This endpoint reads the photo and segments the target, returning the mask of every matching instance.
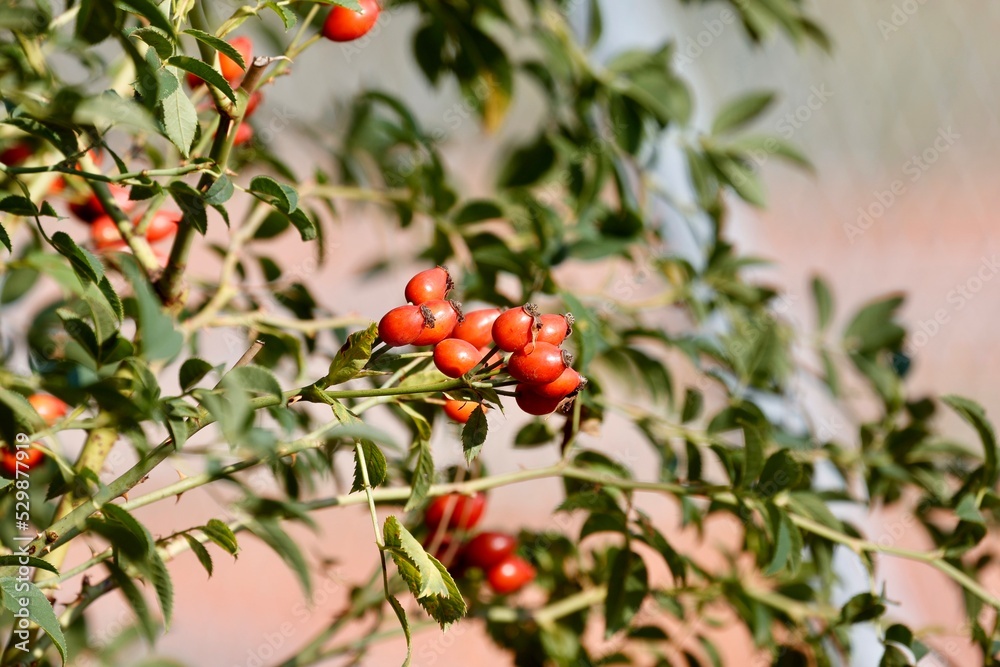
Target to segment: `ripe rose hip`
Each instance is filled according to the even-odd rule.
[[[461,311],[454,302],[439,299],[422,303],[419,307],[424,316],[425,326],[412,344],[417,346],[434,345],[442,341],[450,336],[454,328],[459,322]]]
[[[484,532],[477,535],[465,544],[462,551],[463,560],[466,565],[480,568],[486,571],[499,564],[514,552],[517,547],[517,539],[512,535],[496,532]]]
[[[536,304],[529,304],[506,311],[497,317],[492,326],[491,332],[494,343],[506,352],[513,352],[519,350],[532,341],[532,334],[538,320],[538,310]]]
[[[455,286],[447,269],[443,267],[436,267],[418,273],[409,280],[404,291],[405,298],[408,302],[418,305],[432,301],[445,299],[446,295]]]
[[[239,66],[235,60],[220,52],[219,57],[219,70],[224,78],[233,86],[241,79],[245,70]],[[238,51],[243,58],[245,65],[249,66],[252,59],[252,40],[245,36],[240,36],[228,41]],[[185,76],[190,87],[195,88],[203,83],[203,79],[192,73],[188,72]]]
[[[14,479],[17,477],[18,467],[18,451],[22,452],[21,456],[20,467],[22,475],[36,467],[44,460],[44,453],[37,449],[23,449],[19,450],[3,447],[0,451],[0,474],[7,478]]]
[[[90,223],[107,214],[103,205],[95,194],[91,193],[85,200],[76,202],[70,202],[69,207],[70,211],[82,221]],[[117,205],[122,211],[127,212],[134,208],[136,202],[129,200],[129,189],[121,185],[109,184],[109,188]]]
[[[28,401],[46,424],[51,425],[67,413],[69,406],[57,397],[47,394],[34,394],[28,397]]]
[[[533,386],[520,384],[515,387],[515,400],[519,408],[526,413],[531,415],[540,416],[549,414],[555,411],[561,402],[562,398],[551,398],[539,395],[533,391]]]
[[[477,525],[482,516],[485,506],[485,494],[477,493],[471,496],[455,493],[438,497],[431,501],[425,513],[425,524],[432,529],[436,529],[444,520],[445,515],[451,512],[445,527],[452,530],[469,530]]]
[[[361,37],[368,33],[376,23],[381,10],[376,0],[358,0],[361,7],[360,12],[341,6],[335,6],[327,16],[322,29],[322,34],[325,38],[335,42],[343,42],[352,41]]]
[[[145,236],[149,242],[156,242],[173,235],[177,232],[178,225],[182,217],[181,212],[169,211],[157,211],[147,227]],[[141,217],[133,220],[133,225],[137,225]]]
[[[501,314],[500,308],[490,308],[470,311],[464,314],[464,321],[457,325],[452,333],[453,337],[467,341],[478,348],[492,345],[493,341],[492,334],[492,325]]]
[[[569,312],[565,315],[555,314],[545,314],[541,316],[541,327],[536,336],[536,342],[546,342],[555,345],[560,345],[572,331],[572,325],[575,319]]]
[[[18,166],[24,162],[33,155],[34,151],[28,143],[24,142],[17,142],[0,152],[0,162],[8,166]]]
[[[473,369],[479,362],[482,355],[476,347],[467,341],[456,338],[448,338],[435,345],[433,357],[436,367],[445,375],[451,378],[458,378]]]
[[[245,122],[240,124],[236,131],[233,144],[235,146],[239,146],[248,143],[253,139],[254,133],[252,126]]]
[[[244,120],[249,119],[263,100],[263,95],[261,91],[257,90],[249,97],[243,118]]]
[[[501,595],[509,594],[521,589],[535,579],[536,573],[534,567],[523,559],[515,555],[510,555],[487,572],[487,581],[494,592]]]
[[[482,405],[484,413],[488,410],[487,406],[474,401],[450,399],[445,402],[444,411],[447,416],[454,421],[463,424],[467,423],[473,413],[478,406]]]
[[[109,216],[105,215],[98,218],[92,222],[90,227],[91,239],[96,249],[100,251],[124,249],[127,245],[120,233],[115,222]]]
[[[391,347],[397,347],[412,344],[425,328],[425,319],[418,305],[405,305],[393,309],[386,313],[380,321],[378,326],[379,338]]]
[[[583,378],[578,372],[571,368],[566,368],[557,379],[549,383],[531,386],[531,390],[536,394],[543,397],[560,400],[572,394],[578,390],[583,382]]]
[[[572,362],[572,355],[558,347],[549,343],[539,342],[524,347],[513,353],[507,361],[507,370],[511,376],[522,382],[533,384],[545,384],[555,381]]]

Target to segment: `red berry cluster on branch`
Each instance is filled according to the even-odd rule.
[[[516,554],[518,541],[515,536],[504,533],[488,531],[479,533],[463,541],[452,531],[470,531],[478,524],[485,507],[485,497],[481,492],[471,495],[451,494],[436,498],[428,505],[424,520],[438,544],[432,555],[456,572],[463,572],[469,568],[479,568],[484,574],[487,582],[494,593],[504,595],[516,592],[535,579],[536,571],[530,563]],[[435,536],[439,531],[445,531],[441,536]]]
[[[499,369],[518,382],[513,393],[518,406],[529,415],[543,415],[553,413],[564,400],[577,394],[587,381],[572,367],[573,355],[559,346],[572,332],[573,314],[542,314],[536,305],[531,303],[505,311],[493,307],[463,313],[460,304],[446,298],[455,285],[448,271],[444,266],[418,272],[407,284],[403,293],[409,304],[391,309],[378,323],[379,338],[390,347],[434,345],[433,359],[437,369],[450,378],[459,378],[479,368],[486,372]],[[443,411],[454,421],[466,424],[480,402],[448,398]]]

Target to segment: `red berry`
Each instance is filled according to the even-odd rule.
[[[445,375],[451,378],[458,378],[473,369],[479,362],[482,355],[474,345],[466,341],[455,338],[448,338],[437,344],[434,349],[434,362],[437,368]]]
[[[241,123],[236,130],[233,145],[238,146],[248,143],[253,139],[254,133],[252,126],[247,123]]]
[[[478,406],[482,405],[484,412],[489,408],[484,404],[472,401],[450,399],[445,402],[444,409],[445,414],[451,419],[456,422],[464,424],[468,422],[472,414]]]
[[[83,201],[71,202],[69,208],[71,212],[84,222],[90,223],[107,214],[96,194],[92,194]],[[136,203],[129,199],[129,189],[123,186],[110,184],[109,188],[118,207],[125,212],[130,211]]]
[[[524,385],[523,384],[515,386],[515,400],[518,406],[526,413],[531,415],[540,416],[550,414],[556,410],[562,400],[539,395],[533,391],[534,387],[530,385]]]
[[[431,501],[425,512],[425,522],[430,528],[435,529],[443,522],[446,514],[450,513],[445,529],[458,530],[469,530],[477,525],[482,516],[486,502],[484,493],[477,493],[471,496],[455,493],[444,496],[438,497]]]
[[[46,424],[51,425],[67,413],[69,406],[57,397],[47,394],[34,394],[28,397],[28,401]]]
[[[558,347],[549,343],[539,342],[528,345],[512,354],[507,361],[507,370],[511,376],[522,382],[533,384],[545,384],[555,381],[572,362],[572,355]]]
[[[244,120],[249,119],[262,101],[263,95],[261,91],[257,90],[250,96],[243,116]]]
[[[467,542],[462,551],[463,560],[467,565],[480,568],[484,570],[488,570],[502,562],[517,549],[517,539],[513,536],[508,534],[495,532],[483,532]]]
[[[572,331],[572,325],[575,320],[572,314],[567,313],[566,315],[552,314],[545,314],[540,317],[541,323],[541,327],[538,331],[536,337],[536,342],[546,342],[555,345],[560,345]]]
[[[16,478],[19,467],[22,473],[22,475],[36,467],[44,460],[44,454],[40,450],[31,448],[27,449],[11,449],[7,447],[3,447],[0,451],[0,473],[5,477],[12,479]],[[20,466],[18,466],[18,457],[20,454]]]
[[[467,341],[478,348],[491,345],[493,341],[492,336],[492,325],[501,314],[500,308],[490,308],[470,311],[464,314],[464,321],[457,325],[452,333],[453,337]]]
[[[108,215],[103,215],[92,222],[90,227],[91,239],[96,249],[100,251],[109,250],[117,250],[125,248],[127,245],[120,233],[115,222]]]
[[[436,267],[418,273],[409,280],[404,291],[406,301],[417,305],[436,300],[443,300],[454,285],[449,273],[445,267]]]
[[[322,33],[325,38],[335,42],[344,42],[356,40],[369,32],[376,22],[381,10],[376,0],[358,0],[361,7],[360,12],[341,6],[335,6],[327,16],[322,29]]]
[[[538,312],[537,307],[533,304],[525,304],[524,306],[506,311],[497,317],[492,326],[491,332],[494,343],[502,349],[508,352],[513,352],[522,348],[532,341],[532,333],[536,323]]]
[[[460,318],[460,310],[454,302],[438,299],[422,303],[419,307],[424,316],[425,325],[418,336],[411,344],[418,346],[434,345],[449,337]]]
[[[411,305],[405,305],[393,309],[386,313],[380,321],[378,327],[379,336],[382,341],[393,347],[408,345],[414,342],[424,329],[425,325],[425,320],[419,306]]]
[[[175,234],[182,216],[181,212],[169,211],[157,211],[150,222],[146,229],[146,237],[149,242],[156,242]],[[140,218],[137,218],[133,224],[138,224]]]
[[[535,579],[536,573],[534,567],[523,559],[515,555],[510,555],[487,572],[487,581],[494,592],[501,595],[509,594],[521,589]]]
[[[17,166],[23,163],[33,155],[34,151],[28,143],[24,142],[17,142],[0,152],[0,162],[8,166]]]
[[[543,397],[555,399],[561,399],[572,394],[578,390],[583,382],[583,378],[578,372],[571,368],[566,368],[557,379],[549,383],[531,386],[531,391],[536,394]]]
[[[239,66],[237,62],[225,54],[219,53],[219,64],[221,73],[232,85],[241,79],[245,70]],[[253,47],[252,40],[248,37],[244,36],[240,36],[233,39],[229,42],[240,54],[243,58],[245,65],[248,67],[252,59],[252,51]]]

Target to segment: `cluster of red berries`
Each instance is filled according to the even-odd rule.
[[[16,478],[18,469],[18,461],[20,461],[20,468],[24,473],[36,467],[43,461],[44,455],[40,450],[32,448],[18,449],[4,444],[0,449],[0,474],[11,479]],[[27,398],[30,404],[47,425],[51,425],[64,416],[68,411],[68,405],[54,396],[46,394],[33,394]]]
[[[574,320],[571,314],[541,314],[533,303],[505,311],[494,307],[462,313],[460,304],[446,299],[454,284],[446,268],[437,267],[417,273],[407,284],[403,294],[410,304],[394,308],[384,315],[378,325],[379,336],[389,347],[434,345],[433,359],[436,366],[447,377],[458,378],[482,365],[502,367],[518,383],[515,389],[516,404],[529,415],[544,415],[554,412],[565,399],[575,395],[587,381],[571,367],[573,356],[559,346],[571,333]],[[444,407],[446,414],[457,422],[466,423],[479,402],[448,399]],[[501,355],[511,353],[505,360]]]
[[[512,535],[498,532],[482,532],[456,545],[457,539],[453,531],[470,532],[479,522],[485,508],[485,496],[481,492],[471,496],[451,494],[435,498],[427,507],[424,518],[427,526],[433,535],[442,530],[446,531],[440,540],[434,554],[448,568],[456,572],[463,572],[470,567],[482,570],[491,589],[497,594],[504,595],[516,592],[535,579],[536,573],[532,565],[516,554],[518,539]]]

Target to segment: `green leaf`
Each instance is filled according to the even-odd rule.
[[[101,511],[107,520],[115,522],[123,527],[134,536],[139,543],[143,544],[145,550],[147,554],[155,553],[155,543],[150,532],[128,512],[117,505],[109,503],[101,507]]]
[[[853,318],[843,333],[844,344],[847,349],[862,355],[867,355],[881,350],[898,346],[905,336],[905,330],[893,320],[904,300],[903,296],[893,296],[866,305]]]
[[[706,154],[721,179],[732,187],[736,194],[749,203],[762,208],[766,203],[763,187],[757,175],[752,168],[745,163],[741,158],[730,155],[712,152]]]
[[[290,186],[278,182],[272,178],[265,176],[256,176],[250,182],[248,191],[262,195],[263,199],[280,210],[287,214],[293,213],[298,205],[298,192]]]
[[[372,323],[368,328],[351,334],[332,360],[326,377],[322,382],[328,387],[346,382],[356,377],[368,362],[371,357],[373,345],[378,336],[378,327],[376,323]]]
[[[42,559],[15,552],[14,554],[0,556],[0,567],[19,567],[24,566],[46,570],[58,575],[59,571],[54,565]]]
[[[870,593],[862,593],[855,596],[841,609],[840,622],[844,624],[853,624],[862,623],[876,619],[883,615],[887,609],[880,598]]]
[[[247,64],[244,60],[243,55],[234,47],[229,43],[224,40],[206,32],[191,28],[183,31],[183,34],[187,34],[208,45],[220,53],[224,54],[234,61],[241,69],[246,70]]]
[[[999,472],[996,435],[993,427],[986,417],[985,412],[981,405],[969,399],[955,395],[947,395],[940,399],[975,429],[979,436],[984,449],[984,486],[991,488],[997,484]]]
[[[58,619],[55,614],[52,605],[46,598],[44,593],[32,582],[12,577],[2,577],[0,581],[0,589],[3,593],[3,606],[15,614],[26,610],[28,618],[39,626],[50,638],[60,654],[65,665],[67,661],[67,644]]]
[[[181,55],[176,55],[167,59],[166,64],[194,74],[221,92],[231,101],[235,104],[237,101],[235,93],[229,83],[219,71],[198,59]]]
[[[12,252],[12,247],[11,240],[8,233],[2,224],[0,224],[0,242],[6,247],[9,252]]]
[[[228,372],[223,380],[223,384],[228,387],[238,387],[250,393],[273,397],[279,400],[282,398],[282,391],[279,382],[273,373],[269,370],[259,366],[250,365],[235,368]]]
[[[231,555],[236,556],[239,549],[235,535],[228,525],[218,519],[211,519],[206,525],[201,527],[202,532],[213,542]]]
[[[145,275],[133,260],[127,261],[123,258],[121,269],[127,280],[131,283],[137,304],[138,341],[142,357],[150,361],[171,359],[179,353],[184,343],[184,336],[175,329],[173,319],[162,311],[159,300],[154,294]]]
[[[358,441],[363,453],[368,474],[368,478],[372,488],[376,488],[385,482],[387,475],[387,461],[381,449],[370,440],[363,439]],[[351,492],[358,492],[364,490],[364,480],[361,468],[361,462],[355,450],[355,465],[354,480]]]
[[[530,144],[515,151],[505,164],[501,172],[498,182],[500,188],[514,188],[531,186],[543,178],[555,165],[557,158],[556,152],[545,134],[541,134]]]
[[[173,27],[168,19],[152,0],[118,0],[118,3],[130,9],[134,13],[147,19],[153,27],[158,28],[168,35],[174,35]]]
[[[701,414],[704,402],[703,394],[699,391],[692,388],[687,388],[685,394],[685,398],[683,406],[681,419],[682,423],[687,423],[695,419]]]
[[[757,483],[757,491],[765,496],[773,496],[781,491],[792,488],[798,484],[803,474],[801,466],[787,450],[781,449],[770,456],[764,465]]]
[[[610,636],[627,626],[639,609],[649,591],[647,570],[640,556],[626,548],[618,551],[612,563],[608,584],[608,591],[605,603],[606,637]]]
[[[833,309],[833,298],[828,286],[820,277],[816,276],[811,280],[811,287],[817,314],[817,325],[820,331],[826,330],[831,320]]]
[[[466,460],[469,465],[477,458],[482,448],[487,436],[488,430],[488,423],[482,405],[478,405],[470,416],[462,431],[462,442]]]
[[[164,620],[165,629],[169,629],[172,620],[174,599],[173,584],[167,568],[161,556],[154,549],[151,555],[151,560],[148,568],[149,576],[153,583]]]
[[[200,358],[193,357],[186,360],[182,365],[179,372],[179,381],[182,391],[186,392],[196,385],[200,381],[213,369],[213,366]]]
[[[416,568],[417,578],[407,582],[412,588],[416,588],[414,594],[418,599],[432,595],[443,596],[448,596],[448,589],[442,577],[432,562],[433,557],[426,553],[423,547],[394,516],[389,516],[386,520],[383,528],[385,547],[393,553],[393,559],[404,558]]]
[[[740,487],[746,488],[755,482],[763,469],[766,441],[765,435],[759,427],[748,424],[743,424],[745,463]]]
[[[182,88],[178,88],[170,95],[159,101],[158,106],[160,120],[163,126],[163,133],[180,151],[183,157],[189,157],[192,144],[197,134],[198,123],[197,112],[191,101]]]
[[[9,195],[0,200],[0,211],[12,214],[18,216],[34,216],[38,214],[38,210],[32,201],[26,197],[15,195]]]
[[[40,430],[44,428],[44,423],[27,399],[22,395],[4,388],[0,387],[0,402],[8,407],[11,411],[16,421],[35,431]]]
[[[496,202],[489,200],[478,199],[467,202],[455,215],[454,220],[455,225],[463,225],[488,220],[495,219],[503,217],[503,210]]]
[[[106,560],[105,565],[108,569],[112,578],[122,592],[139,621],[139,627],[147,641],[151,644],[155,642],[157,631],[157,626],[149,610],[147,602],[133,579],[116,564]]]
[[[303,241],[308,241],[316,239],[318,235],[318,228],[314,218],[309,216],[301,209],[297,209],[287,217],[299,232],[300,236]]]
[[[102,264],[93,254],[77,245],[75,241],[65,232],[59,231],[52,235],[52,245],[59,253],[68,259],[77,275],[84,284],[97,282],[104,277],[104,270]]]
[[[533,447],[543,445],[553,441],[556,436],[556,434],[546,421],[539,420],[535,420],[521,428],[515,436],[514,447],[519,448]]]
[[[417,438],[411,448],[411,452],[415,451],[416,456],[411,483],[411,493],[403,510],[408,512],[422,505],[433,482],[435,471],[431,447],[429,440]]]
[[[767,517],[772,530],[773,548],[772,559],[764,571],[765,576],[774,576],[783,569],[788,561],[793,546],[792,531],[797,529],[787,517],[787,515],[771,503],[767,504]]]
[[[230,199],[234,193],[235,189],[231,179],[226,174],[220,174],[209,188],[203,195],[205,202],[210,205],[219,205],[224,203]]]
[[[184,536],[192,551],[206,571],[209,577],[212,577],[214,565],[212,558],[209,552],[199,540],[190,534],[184,533]]]
[[[294,27],[297,21],[297,17],[295,13],[286,6],[280,5],[273,0],[269,0],[263,4],[276,13],[282,21],[286,31]],[[336,2],[333,4],[340,4],[342,3]]]
[[[411,659],[412,649],[412,642],[411,631],[405,609],[395,596],[389,595],[388,600],[402,627],[406,641],[407,651],[402,667],[409,667]]]
[[[769,92],[752,92],[731,101],[724,106],[717,115],[713,122],[711,133],[715,135],[723,134],[737,129],[752,121],[765,112],[775,99],[774,94]]]
[[[131,32],[128,36],[138,38],[154,49],[162,62],[166,60],[174,53],[174,43],[168,34],[158,28],[152,27],[142,27]]]
[[[394,516],[389,516],[385,522],[383,531],[385,547],[395,563],[400,574],[422,607],[444,628],[461,618],[466,612],[465,600],[447,569],[436,559],[425,552],[423,547],[397,520]]]

